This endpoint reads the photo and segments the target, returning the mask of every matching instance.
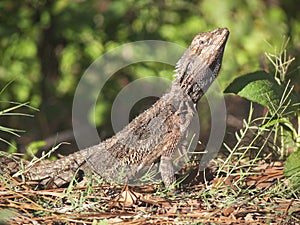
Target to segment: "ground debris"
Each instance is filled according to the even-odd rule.
[[[238,174],[228,178],[229,182],[222,181],[223,177],[215,178],[207,186],[202,183],[196,185],[183,187],[175,192],[169,192],[161,187],[152,185],[135,187],[130,186],[112,185],[104,183],[91,186],[76,186],[43,190],[36,188],[34,184],[19,181],[5,174],[0,175],[1,182],[0,189],[0,222],[12,224],[96,224],[101,221],[111,224],[171,224],[198,223],[235,224],[297,224],[300,220],[300,200],[297,195],[282,197],[284,191],[289,187],[283,175],[281,165],[276,164],[276,166],[264,165],[256,168],[256,174],[249,173],[248,177],[243,182],[250,192],[242,191],[230,200],[230,195],[239,189],[235,186],[229,186],[240,180]],[[220,186],[215,187],[220,181],[224,183]],[[269,185],[260,185],[265,183]]]

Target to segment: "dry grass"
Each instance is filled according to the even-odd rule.
[[[8,175],[2,174],[0,178],[1,182],[0,192],[1,222],[11,224],[131,224],[189,224],[204,223],[227,224],[295,224],[300,223],[300,198],[283,175],[281,163],[275,163],[271,165],[261,165],[249,171],[247,176],[237,170],[229,176],[219,176],[204,184],[200,183],[189,187],[183,184],[177,191],[167,190],[159,186],[130,187],[126,186],[110,185],[104,183],[96,185],[90,183],[86,186],[75,186],[71,184],[66,188],[62,188],[43,190],[36,189],[36,184],[32,182],[24,183],[17,180]]]

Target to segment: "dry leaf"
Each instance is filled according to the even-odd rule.
[[[131,207],[132,206],[138,202],[138,198],[139,198],[141,194],[140,194],[129,189],[128,186],[127,186],[124,191],[120,194],[120,199],[119,197],[118,202],[122,203],[123,205],[123,206],[127,207]]]

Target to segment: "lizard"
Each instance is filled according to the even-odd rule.
[[[176,64],[175,77],[169,90],[155,103],[148,109],[135,118],[126,126],[112,137],[103,141],[98,144],[79,151],[49,163],[43,163],[26,168],[24,174],[27,179],[34,181],[38,181],[42,184],[48,187],[59,187],[69,182],[78,170],[84,174],[91,172],[102,177],[108,181],[113,182],[121,178],[121,181],[127,180],[141,171],[145,167],[159,160],[160,160],[159,168],[162,180],[166,187],[176,182],[172,160],[172,156],[175,150],[180,147],[186,136],[187,129],[191,122],[193,117],[197,115],[196,105],[199,100],[205,93],[217,76],[220,70],[225,47],[230,31],[226,28],[218,28],[214,30],[200,33],[194,37],[190,45]]]

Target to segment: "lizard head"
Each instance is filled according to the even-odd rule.
[[[229,30],[226,28],[219,28],[212,31],[201,33],[196,36],[189,47],[185,52],[181,58],[176,65],[176,77],[175,82],[177,86],[179,85],[182,90],[191,97],[192,101],[195,103],[203,96],[211,84],[217,76],[221,67],[222,60],[223,54],[227,39],[229,35]]]

